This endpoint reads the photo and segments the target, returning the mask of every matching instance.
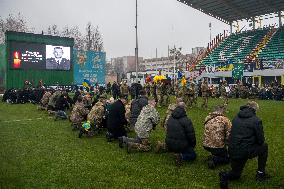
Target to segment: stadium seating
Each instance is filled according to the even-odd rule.
[[[258,30],[251,31],[247,31],[237,34],[233,34],[229,36],[229,37],[219,44],[219,46],[214,49],[208,56],[203,59],[202,64],[220,64],[228,60],[235,63],[236,61],[239,62],[244,62],[248,56],[262,39],[268,33],[269,29],[260,29]]]
[[[284,59],[284,27],[280,27],[273,37],[272,38],[268,43],[264,49],[259,53],[258,58],[261,59],[269,60],[274,59]]]

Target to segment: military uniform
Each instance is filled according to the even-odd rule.
[[[127,145],[127,150],[148,151],[150,151],[151,147],[150,146],[150,142],[149,138],[150,132],[159,122],[160,118],[159,114],[156,109],[152,106],[150,105],[146,105],[142,110],[138,118],[134,128],[135,132],[138,136],[134,139],[132,139],[124,137],[124,141]]]
[[[77,128],[81,126],[82,122],[86,119],[85,118],[89,112],[90,111],[86,108],[85,107],[83,102],[78,102],[75,104],[70,116],[70,120],[74,126],[78,127]]]
[[[163,86],[161,85],[163,85],[160,81],[156,86],[156,95],[157,93],[158,106],[161,107],[163,102],[163,98],[162,89]]]
[[[169,84],[167,85],[166,86],[166,105],[168,105],[170,101],[170,95],[172,91],[172,88],[170,84]]]
[[[52,95],[50,92],[45,92],[40,102],[40,104],[39,108],[43,110],[46,110],[48,105],[49,99]]]
[[[103,102],[99,101],[92,107],[92,108],[87,117],[88,121],[90,121],[91,125],[96,125],[97,127],[101,127],[102,125],[103,118],[105,114],[105,106]]]
[[[188,88],[187,95],[188,100],[187,103],[190,108],[191,106],[192,108],[193,104],[197,105],[197,101],[195,99],[195,84],[192,82]]]
[[[230,135],[232,125],[230,120],[222,114],[217,112],[212,112],[214,113],[211,113],[205,118],[204,129],[203,146],[211,148],[224,148],[226,143],[228,143],[228,142]]]
[[[154,98],[157,104],[158,101],[157,92],[157,87],[156,83],[152,83],[151,87],[151,91],[152,95]]]
[[[228,94],[226,90],[226,88],[227,86],[228,88],[227,83],[228,82],[224,81],[221,86],[220,93],[221,91],[221,97],[223,98],[223,102],[224,106],[227,106],[228,104]]]
[[[201,86],[202,97],[203,101],[202,107],[204,108],[208,108],[208,94],[209,96],[208,91],[208,86],[207,81],[204,81]]]
[[[163,121],[162,124],[162,128],[163,126],[166,130],[167,126],[167,122],[171,115],[173,111],[177,106],[177,104],[175,103],[173,103],[169,105],[167,111],[166,112],[166,116]]]
[[[219,112],[213,112],[208,115],[205,120],[204,126],[204,130],[203,145],[204,149],[210,152],[211,154],[210,158],[208,158],[208,167],[212,169],[215,168],[216,165],[229,163],[229,158],[228,154],[227,145],[228,144],[232,126],[231,121],[221,113]]]
[[[125,83],[123,83],[120,87],[121,94],[126,98],[124,99],[128,99],[128,92],[129,94],[128,85]]]
[[[63,58],[59,61],[55,61],[57,60],[54,58],[48,58],[46,61],[46,69],[51,69],[66,70],[70,70],[70,60],[66,59],[67,58]]]
[[[144,89],[145,91],[147,96],[150,97],[150,93],[151,87],[149,82],[147,82],[146,84],[145,82]]]
[[[56,91],[50,96],[48,104],[48,110],[54,110],[55,108],[56,101],[58,100],[62,93],[60,92],[62,91]]]

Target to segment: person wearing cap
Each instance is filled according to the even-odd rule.
[[[229,144],[229,154],[231,161],[231,171],[227,172],[219,172],[220,182],[220,187],[224,189],[228,188],[228,180],[234,180],[239,179],[243,170],[248,159],[258,157],[258,169],[256,175],[256,180],[261,181],[270,177],[266,174],[265,169],[268,156],[268,146],[265,140],[263,129],[262,122],[256,115],[257,110],[259,109],[259,105],[255,101],[250,101],[245,105],[240,107],[240,110],[236,117],[233,119],[232,124],[231,134]]]
[[[229,158],[227,148],[227,146],[230,135],[232,125],[230,120],[224,115],[225,110],[226,110],[225,106],[216,106],[214,111],[208,115],[205,119],[204,126],[203,145],[204,149],[211,153],[211,154],[208,159],[208,166],[211,170],[212,169],[219,164],[225,164],[229,163]]]

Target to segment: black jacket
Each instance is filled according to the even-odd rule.
[[[140,114],[141,111],[144,106],[148,105],[148,97],[147,97],[143,95],[144,96],[139,96],[138,99],[133,100],[131,104],[131,110],[130,108],[131,114],[131,118],[137,119]]]
[[[110,107],[107,119],[107,127],[109,132],[113,134],[115,138],[122,136],[126,136],[126,134],[124,126],[125,125],[127,124],[127,121],[125,117],[125,108],[123,104],[120,100],[115,101]]]
[[[192,124],[191,120],[187,117],[185,109],[181,107],[177,107],[173,112],[167,123],[167,125],[166,144],[169,150],[170,151],[178,153],[184,152],[187,149],[191,147],[194,148],[196,144],[195,132]]]
[[[233,120],[232,123],[231,136],[229,144],[229,153],[231,158],[233,159],[237,159],[248,158],[254,149],[256,145],[262,145],[265,141],[263,129],[262,125],[262,121],[256,116],[255,110],[247,106],[241,106],[240,111],[237,115]]]
[[[66,111],[64,110],[69,109],[68,99],[66,97],[66,100],[62,94],[56,102],[55,107],[56,112],[57,111]]]

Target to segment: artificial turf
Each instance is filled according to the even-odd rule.
[[[219,188],[218,171],[230,169],[229,165],[218,167],[214,170],[209,170],[206,163],[206,159],[209,154],[202,148],[203,122],[208,112],[200,108],[187,109],[188,115],[192,120],[195,129],[197,141],[196,149],[198,156],[195,161],[186,163],[180,168],[175,167],[173,156],[167,153],[155,154],[153,150],[147,153],[133,153],[127,154],[125,149],[120,149],[116,142],[107,143],[104,134],[90,138],[84,137],[79,140],[77,131],[72,131],[69,121],[55,121],[44,111],[38,111],[35,105],[29,104],[12,105],[0,102],[0,188],[85,188]],[[284,102],[274,101],[258,101],[260,108],[258,115],[263,121],[265,135],[269,148],[269,155],[267,165],[267,171],[273,178],[263,182],[254,181],[257,167],[257,159],[247,161],[241,180],[230,182],[230,188],[284,188],[284,138]],[[238,111],[239,106],[245,104],[247,100],[239,99],[230,99],[228,116],[231,120]],[[157,140],[163,140],[165,136],[163,129],[160,126],[150,134],[153,148]],[[220,99],[209,99],[209,108],[223,101]],[[166,107],[158,109],[162,118],[165,116]]]

